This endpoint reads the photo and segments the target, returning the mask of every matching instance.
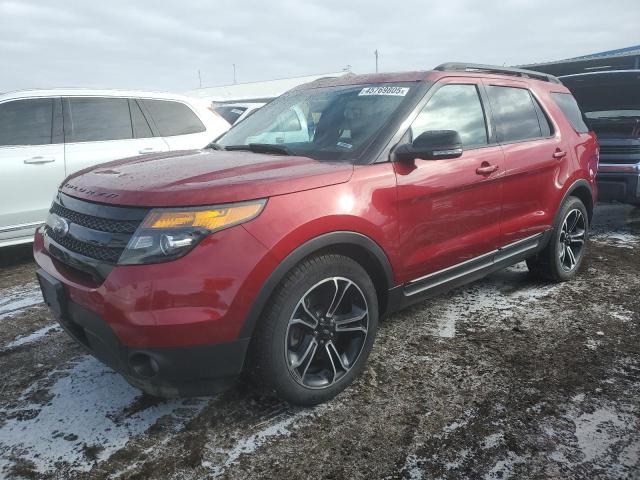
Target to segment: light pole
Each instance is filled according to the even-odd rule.
[[[378,62],[379,54],[377,48],[374,52],[375,56],[375,71],[377,74],[379,70],[378,67]]]

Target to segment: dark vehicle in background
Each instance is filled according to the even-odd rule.
[[[640,70],[585,73],[561,77],[561,81],[570,89],[584,112],[586,120],[597,134],[600,146],[600,163],[597,178],[599,189],[599,199],[604,200],[615,200],[640,206]]]

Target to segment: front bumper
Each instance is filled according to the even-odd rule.
[[[128,347],[122,344],[107,322],[96,313],[70,300],[67,296],[61,283],[43,270],[39,268],[37,275],[46,302],[63,328],[81,347],[101,361],[121,374],[129,383],[151,395],[165,397],[206,395],[218,392],[230,384],[241,372],[249,341],[245,339],[219,344],[171,348],[150,348]]]
[[[214,393],[232,381],[242,370],[249,339],[240,334],[252,302],[265,279],[277,264],[263,246],[240,225],[211,235],[183,258],[162,264],[131,266],[115,266],[101,283],[51,256],[45,247],[42,234],[37,233],[34,242],[34,256],[39,267],[38,275],[45,299],[59,322],[70,335],[91,354],[120,373],[132,384],[148,393],[159,396],[198,395]]]

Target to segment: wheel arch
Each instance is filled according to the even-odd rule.
[[[567,190],[559,203],[556,218],[557,223],[557,215],[559,215],[561,207],[569,196],[574,196],[580,199],[586,207],[588,215],[589,224],[590,226],[593,215],[595,206],[595,201],[593,197],[593,189],[587,180],[583,179],[580,179],[571,184],[571,185]]]
[[[320,235],[306,242],[287,255],[267,278],[255,299],[244,322],[240,334],[240,338],[246,338],[252,335],[259,318],[267,303],[286,274],[304,259],[313,255],[334,253],[346,256],[358,262],[367,272],[371,278],[377,293],[380,312],[381,316],[389,307],[389,292],[395,285],[391,264],[385,253],[379,245],[370,238],[360,233],[348,231],[338,231]]]

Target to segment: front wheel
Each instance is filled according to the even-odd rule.
[[[314,405],[332,398],[348,386],[362,371],[373,345],[378,323],[378,306],[375,288],[365,269],[349,257],[329,254],[310,258],[297,265],[286,277],[276,292],[256,330],[250,355],[253,377],[260,383],[275,390],[278,396],[291,403],[301,405]]]
[[[533,274],[555,282],[567,281],[575,276],[582,263],[586,249],[588,228],[588,213],[582,201],[576,197],[569,197],[562,205],[558,219],[548,244],[538,255],[527,260],[527,266]]]

